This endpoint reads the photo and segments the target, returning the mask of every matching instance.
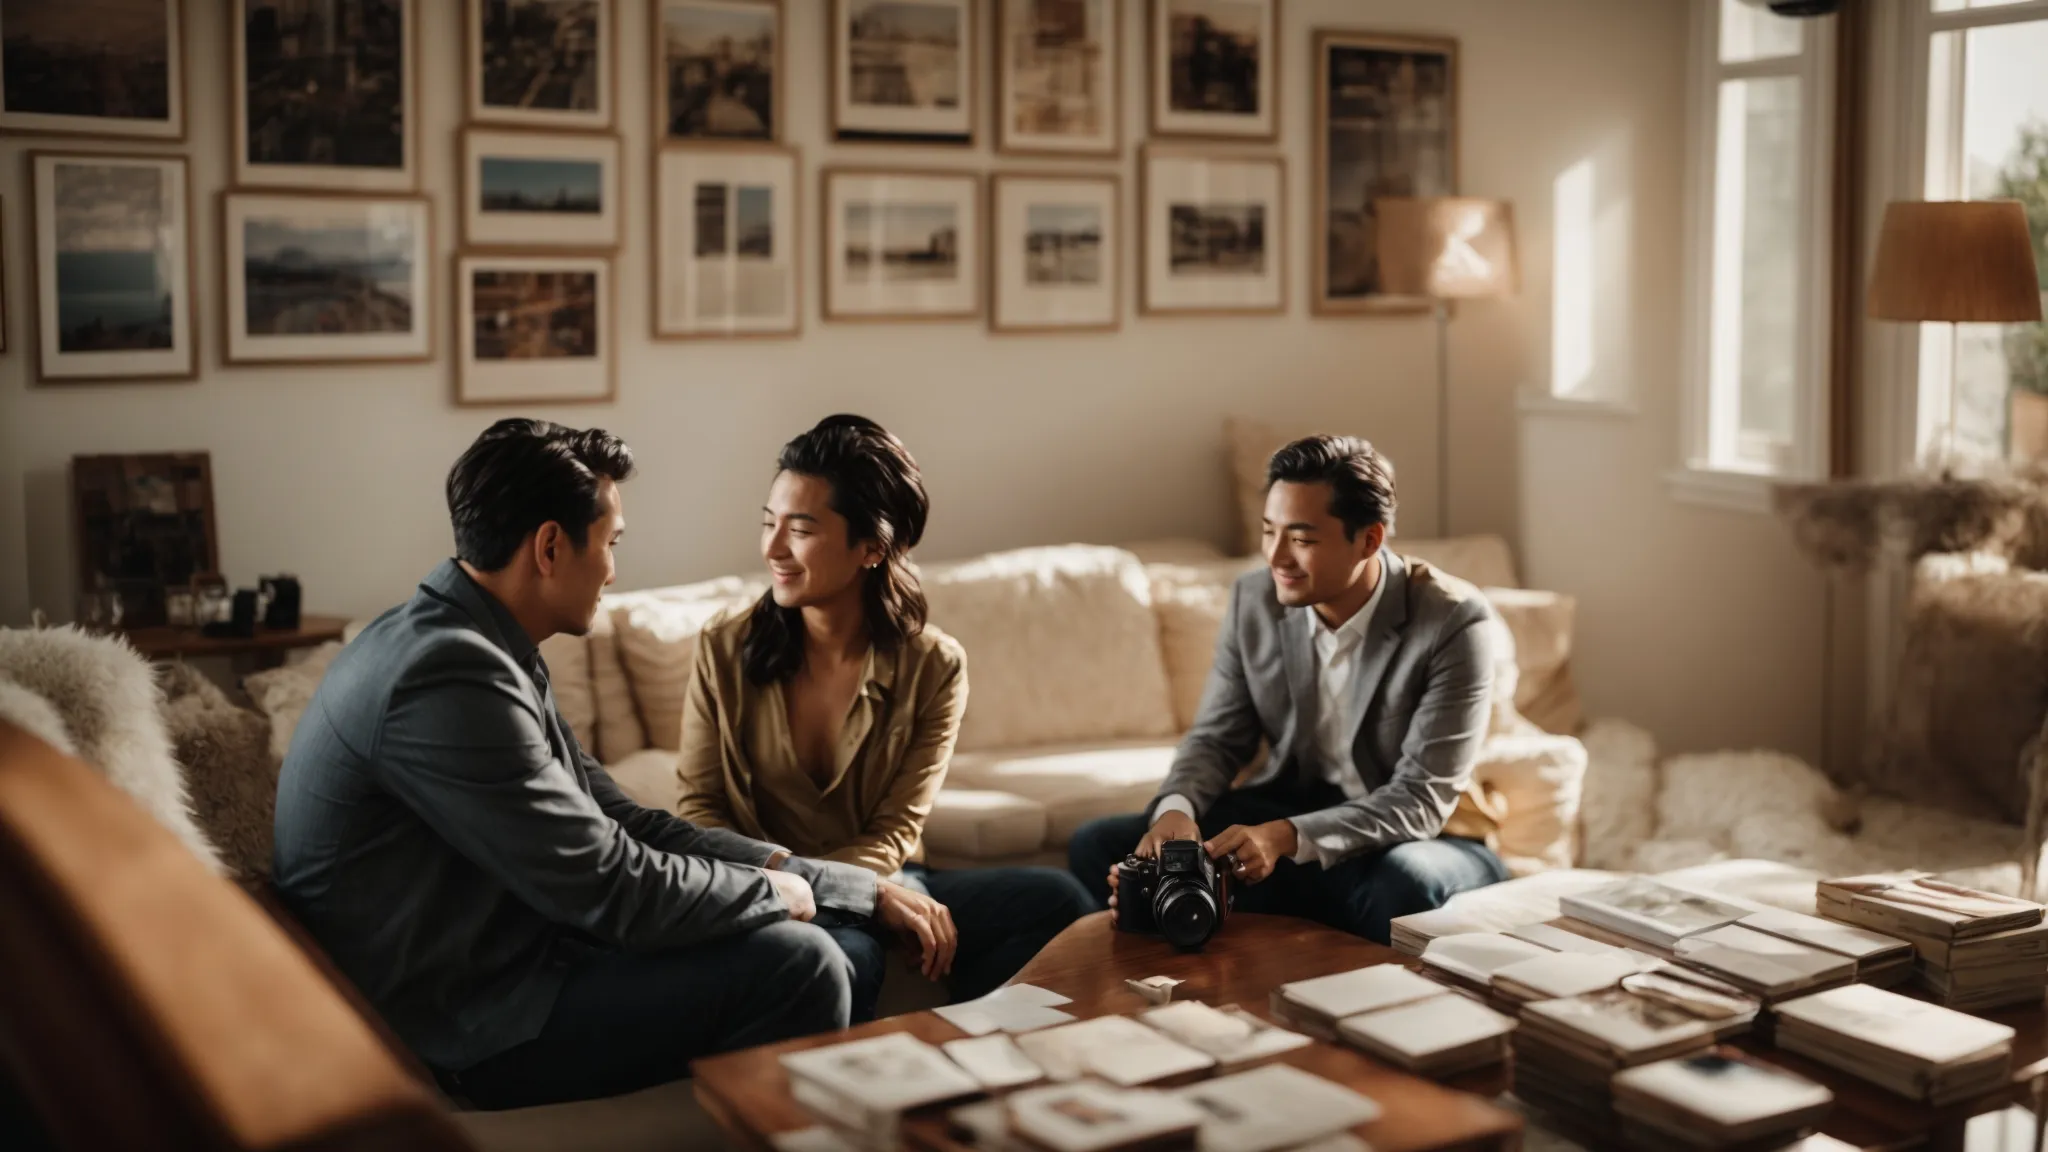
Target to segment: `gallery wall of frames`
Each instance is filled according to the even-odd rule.
[[[798,336],[813,291],[824,323],[981,320],[997,334],[1102,333],[1178,317],[1284,313],[1302,298],[1318,317],[1413,313],[1427,305],[1378,291],[1370,204],[1376,197],[1452,194],[1458,181],[1456,41],[1337,28],[1311,30],[1312,60],[1283,57],[1280,0],[1144,0],[1141,54],[1122,43],[1136,26],[1113,0],[464,0],[460,59],[423,59],[417,29],[422,5],[458,0],[223,0],[227,21],[197,20],[184,0],[0,1],[0,133],[26,136],[31,249],[33,296],[18,327],[0,300],[3,350],[30,357],[39,384],[193,379],[212,340],[225,367],[447,361],[457,404],[605,401],[617,396],[617,278],[646,277],[652,339],[674,341]],[[227,71],[230,169],[216,203],[194,204],[187,141],[192,87]],[[1278,152],[1280,88],[1310,85],[1312,217],[1306,254],[1287,251],[1288,158]],[[831,161],[811,166],[787,138],[786,77],[823,72]],[[440,219],[419,178],[422,148],[453,147],[460,159],[453,220]],[[450,143],[423,125],[421,87],[459,74],[461,123]],[[652,118],[647,190],[624,188],[622,119]],[[829,23],[823,59],[791,59],[785,23],[816,8]],[[222,283],[202,294],[191,249],[202,212],[216,220]],[[1143,117],[1125,115],[1121,68],[1143,59]],[[619,59],[646,51],[648,92],[623,91]],[[622,251],[623,213],[645,213],[646,251]],[[1123,266],[1126,220],[1136,229],[1134,293]],[[619,18],[631,5],[645,41],[625,44]],[[862,162],[861,145],[884,145],[891,163]],[[443,265],[438,230],[453,229],[456,253]]]

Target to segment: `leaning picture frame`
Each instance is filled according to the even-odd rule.
[[[354,0],[355,22],[333,18],[339,0],[231,0],[232,34],[231,114],[231,185],[236,188],[310,188],[328,191],[410,192],[416,190],[419,122],[417,0]]]
[[[996,150],[1007,154],[1114,158],[1120,146],[1121,10],[1115,0],[997,0],[995,52],[996,100]]]
[[[782,0],[649,0],[652,94],[653,138],[657,143],[736,142],[772,142],[782,140],[785,111],[785,24]]]
[[[464,0],[464,73],[465,113],[468,123],[513,127],[605,131],[614,127],[617,101],[616,3],[612,0],[569,6],[545,0]]]
[[[1281,66],[1281,0],[1151,0],[1147,16],[1147,104],[1152,136],[1257,142],[1277,140],[1279,133],[1279,70]]]
[[[304,365],[370,362],[427,362],[434,356],[434,244],[431,200],[424,196],[381,197],[369,195],[274,192],[222,192],[220,199],[222,262],[222,350],[228,365]]]
[[[461,133],[462,177],[460,181],[463,243],[469,248],[612,250],[620,245],[623,230],[622,143],[618,135],[506,130],[472,127]]]
[[[1281,313],[1287,309],[1285,163],[1283,157],[1147,145],[1141,163],[1140,215],[1141,314],[1242,315]]]
[[[802,328],[801,161],[796,148],[773,145],[706,145],[663,148],[655,157],[653,276],[651,308],[652,336],[657,340],[796,336]]]
[[[187,82],[184,53],[184,0],[119,0],[90,4],[45,0],[0,0],[0,133],[12,135],[56,135],[174,142],[186,139]]]
[[[840,141],[909,144],[973,145],[979,52],[973,0],[919,0],[914,5],[891,0],[828,0],[830,23],[828,66],[829,119],[834,138]]]
[[[615,398],[617,361],[613,261],[607,254],[519,253],[462,253],[454,256],[457,304],[454,315],[456,348],[455,402],[462,406],[608,402]]]

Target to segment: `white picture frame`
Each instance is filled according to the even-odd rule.
[[[567,32],[571,41],[586,35],[593,41],[575,77],[528,74],[520,44],[504,43],[517,34],[514,29],[486,27],[490,14],[512,15],[516,9],[561,6],[560,0],[464,0],[464,69],[465,115],[469,124],[607,132],[615,126],[617,98],[617,0],[596,0],[581,9],[589,18],[587,25],[556,29],[544,51],[553,52]]]
[[[158,141],[183,141],[186,137],[185,111],[184,0],[121,0],[121,11],[110,13],[106,4],[65,3],[61,0],[0,0],[0,133],[117,138]],[[157,55],[162,55],[162,84],[149,83],[138,95],[98,91],[82,96],[83,103],[66,109],[47,106],[58,95],[25,68],[27,52],[41,34],[49,37],[40,47],[48,54],[48,68],[74,75],[106,74],[108,57],[126,51],[116,71],[131,82],[155,71]],[[150,21],[140,40],[121,44],[107,34],[73,40],[63,34],[71,30],[126,33],[132,25],[109,19],[110,15],[161,15],[161,25]],[[28,9],[35,9],[34,23],[24,33],[14,21],[28,16]],[[124,102],[138,99],[152,108],[126,106]],[[18,74],[9,77],[8,60],[15,60]],[[155,115],[153,105],[161,99],[164,114]],[[139,33],[145,25],[138,19],[131,27]],[[76,60],[59,54],[78,52]]]
[[[1147,99],[1152,136],[1242,141],[1277,141],[1279,133],[1279,91],[1281,0],[1149,0]],[[1198,27],[1207,34],[1197,38],[1193,34]],[[1256,70],[1254,76],[1243,75],[1248,67]]]
[[[472,127],[462,131],[462,238],[468,248],[613,250],[621,244],[623,211],[622,144],[618,136],[518,131]]]
[[[657,153],[651,321],[654,339],[686,339],[795,336],[802,328],[801,165],[797,149],[773,145],[672,147]]]
[[[193,268],[189,164],[183,156],[39,152],[29,152],[33,214],[38,382],[48,384],[195,379],[199,363]],[[91,286],[67,300],[61,286],[66,279]]]
[[[1286,264],[1285,163],[1280,156],[1237,155],[1147,146],[1141,165],[1141,313],[1218,315],[1280,313],[1287,309]]]
[[[841,168],[826,170],[822,179],[824,314],[829,321],[970,319],[980,315],[982,282],[980,176],[971,172]]]
[[[1070,0],[998,0],[995,45],[996,87],[996,145],[999,152],[1023,155],[1116,157],[1120,146],[1122,34],[1121,9],[1116,0],[1081,0],[1077,9]],[[1082,13],[1079,25],[1058,18],[1076,12]]]
[[[1119,326],[1121,291],[1121,180],[1112,173],[1033,173],[999,173],[990,178],[990,216],[992,288],[989,318],[993,331],[1016,333],[1115,331]]]
[[[973,144],[979,57],[974,0],[829,0],[831,25],[829,64],[830,119],[834,137],[840,141],[956,145]]]
[[[232,64],[231,91],[232,136],[231,183],[234,188],[304,188],[324,191],[407,192],[416,191],[419,115],[417,0],[358,0],[368,17],[344,42],[329,45],[317,36],[286,37],[277,32],[282,0],[231,0]],[[299,96],[309,88],[344,95],[323,97],[342,114],[312,117]],[[308,16],[308,27],[324,30],[342,23]]]
[[[455,401],[462,406],[602,403],[615,399],[617,354],[613,262],[609,255],[576,255],[553,253],[458,254],[454,259],[457,285]]]
[[[300,365],[369,362],[426,362],[434,359],[434,246],[431,199],[423,196],[387,197],[281,192],[223,192],[221,198],[223,360],[230,365]]]

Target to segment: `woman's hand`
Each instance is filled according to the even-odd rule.
[[[949,973],[957,947],[957,932],[947,907],[913,888],[883,880],[878,886],[875,918],[889,928],[916,937],[921,951],[921,971],[927,979],[937,980]]]

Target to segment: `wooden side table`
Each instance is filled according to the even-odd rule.
[[[119,634],[151,661],[176,658],[221,657],[252,657],[259,669],[281,665],[288,652],[342,639],[347,620],[341,617],[304,615],[297,629],[287,630],[258,627],[252,637],[211,637],[196,627],[155,626],[120,630]]]

